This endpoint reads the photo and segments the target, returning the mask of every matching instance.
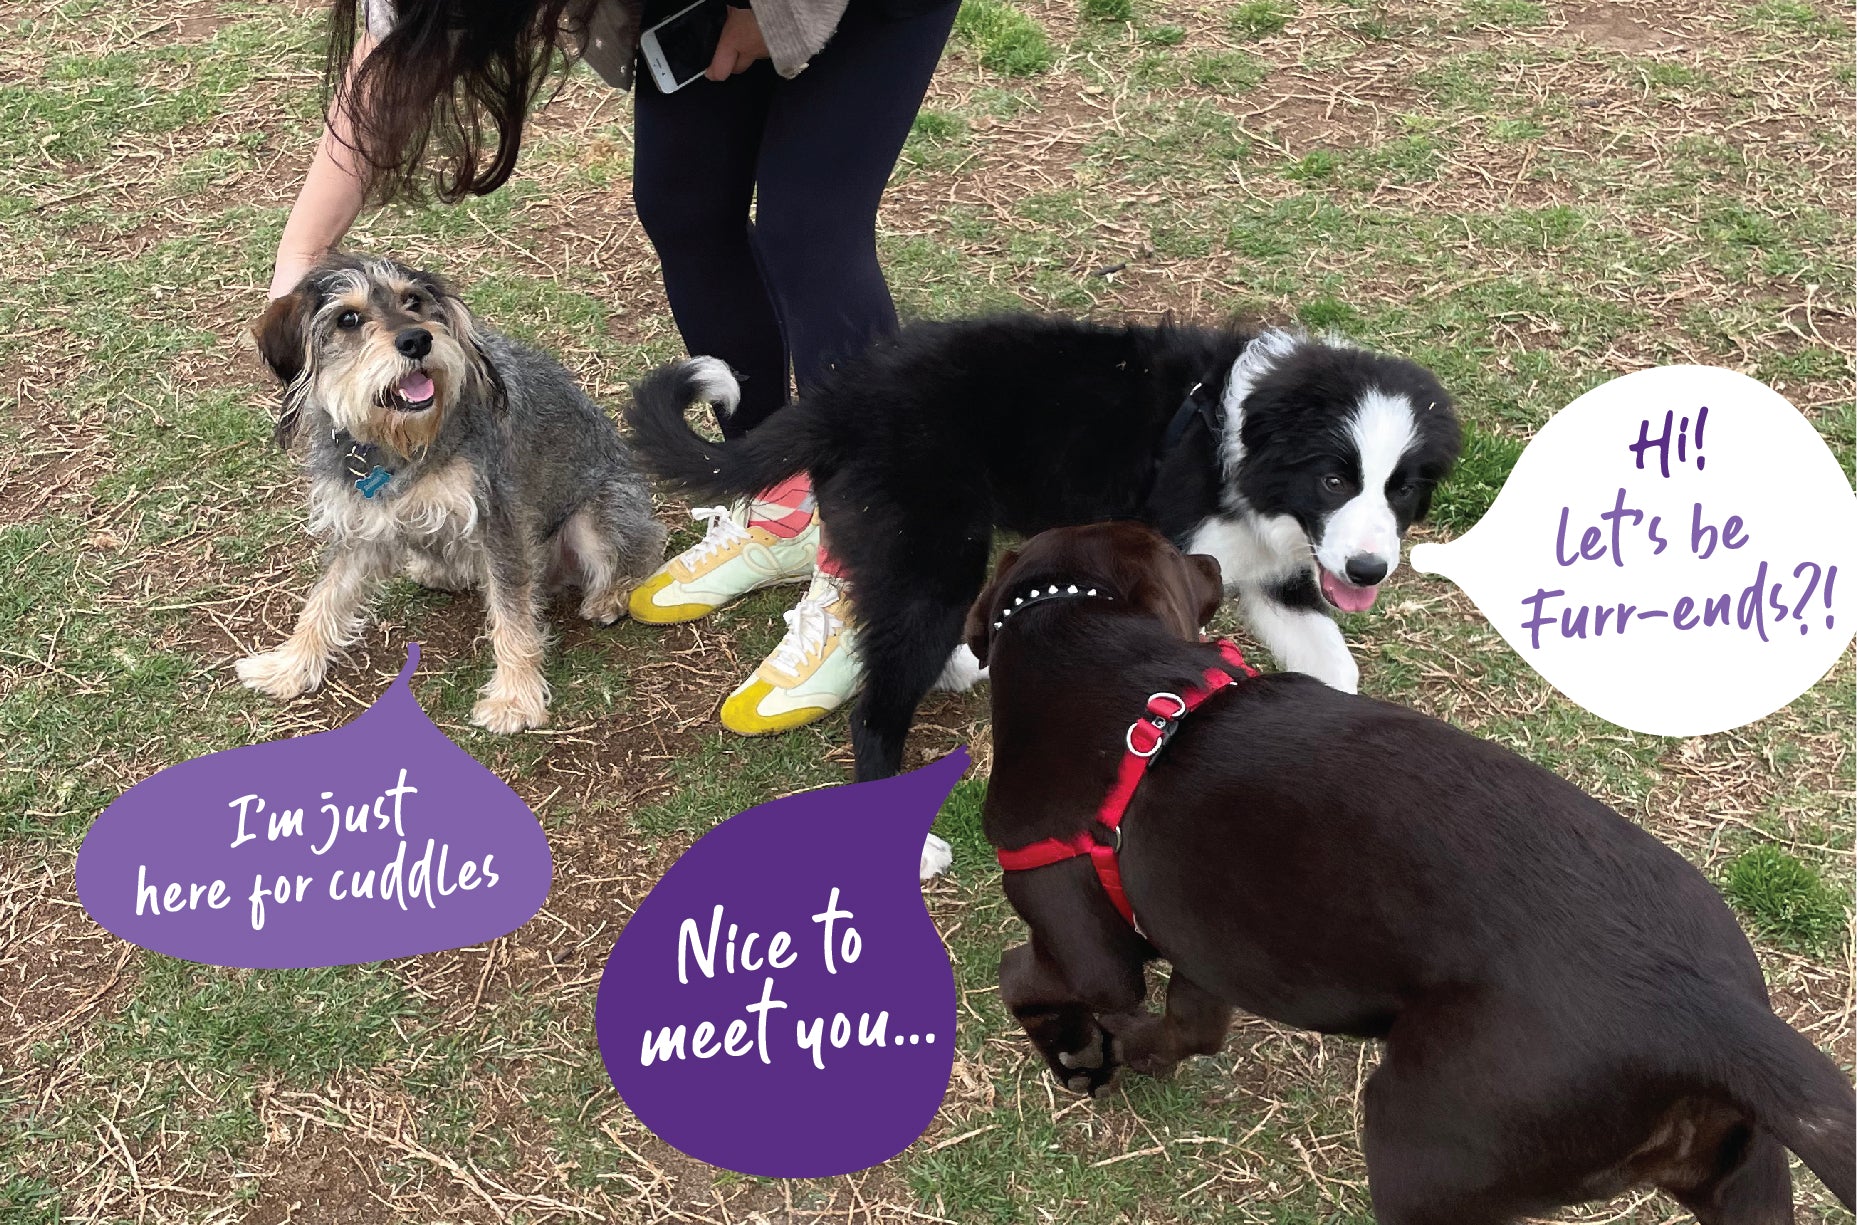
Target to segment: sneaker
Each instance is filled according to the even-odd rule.
[[[792,538],[781,538],[764,528],[749,523],[749,501],[743,500],[726,507],[694,508],[691,517],[709,522],[704,538],[659,568],[653,575],[632,590],[627,606],[632,619],[650,624],[669,624],[696,620],[750,592],[767,586],[803,581],[812,574],[818,552],[820,532],[817,515],[807,528]]]
[[[846,593],[835,577],[818,572],[797,607],[783,614],[789,628],[785,637],[751,677],[728,696],[721,709],[721,722],[729,729],[743,735],[764,735],[785,731],[820,719],[845,702],[856,690],[860,674]]]

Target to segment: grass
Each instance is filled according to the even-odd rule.
[[[1085,20],[1108,23],[1121,23],[1130,21],[1135,16],[1135,7],[1132,0],[1081,0],[1079,8],[1080,14]]]
[[[1475,524],[1494,500],[1522,452],[1524,444],[1519,440],[1489,431],[1472,424],[1465,430],[1463,450],[1451,480],[1439,490],[1433,501],[1431,520],[1440,527],[1455,532],[1462,532]]]
[[[1235,36],[1245,41],[1253,41],[1283,32],[1295,11],[1293,6],[1280,0],[1246,0],[1232,8],[1227,19],[1227,26]]]
[[[982,67],[1009,76],[1028,76],[1043,72],[1052,64],[1053,52],[1047,36],[1037,21],[1004,0],[963,0],[953,28],[955,36],[973,49]],[[1113,4],[1115,0],[1090,0],[1091,3]]]
[[[275,397],[238,334],[254,315],[315,118],[316,22],[246,0],[28,0],[0,22],[0,574],[0,1081],[0,1220],[13,1221],[554,1220],[1023,1221],[1029,1211],[1076,1221],[1368,1222],[1356,1123],[1374,1047],[1243,1020],[1222,1055],[1083,1104],[1050,1086],[997,1000],[996,958],[1021,936],[980,831],[981,777],[957,786],[936,827],[956,848],[955,870],[924,892],[956,967],[957,1070],[938,1120],[910,1152],[867,1175],[794,1183],[719,1175],[647,1134],[610,1090],[592,1041],[593,990],[613,939],[656,879],[702,831],[742,807],[848,776],[845,718],[761,741],[721,733],[714,706],[775,642],[792,589],[767,592],[695,626],[587,628],[555,609],[553,727],[501,740],[465,723],[490,664],[477,603],[398,585],[321,695],[280,707],[230,683],[231,660],[280,637],[315,569],[295,478],[267,441]],[[881,214],[879,249],[905,316],[1025,307],[1140,319],[1241,317],[1333,330],[1427,363],[1460,404],[1467,450],[1419,535],[1446,539],[1474,525],[1540,423],[1597,382],[1655,363],[1702,362],[1754,372],[1799,405],[1848,469],[1856,455],[1849,217],[1857,207],[1851,15],[1824,3],[1570,6],[1497,0],[1188,4],[1175,0],[969,0]],[[536,921],[488,945],[368,967],[272,974],[199,968],[127,949],[76,909],[70,866],[86,826],[120,792],[160,767],[211,751],[339,726],[379,694],[411,636],[426,648],[414,689],[441,728],[513,785],[542,818],[557,862],[554,893]],[[1751,934],[1782,1013],[1850,1067],[1853,667],[1848,657],[1798,702],[1750,727],[1679,742],[1622,732],[1560,699],[1453,588],[1400,567],[1374,614],[1346,622],[1369,692],[1441,717],[1556,770],[1674,846],[1727,894]],[[630,107],[580,72],[540,116],[509,188],[454,208],[395,207],[362,215],[354,243],[432,263],[456,277],[481,316],[556,350],[605,404],[680,346],[629,205]],[[931,698],[911,743],[912,764],[965,744],[989,760],[985,694]],[[1678,1219],[1665,1200],[1618,1199],[1581,1216],[1649,1225]],[[1852,1222],[1802,1174],[1801,1222]],[[695,538],[682,506],[665,503],[677,548]]]
[[[1847,909],[1845,893],[1828,885],[1819,871],[1809,863],[1771,844],[1746,850],[1728,863],[1722,881],[1723,893],[1755,930],[1772,939],[1807,952],[1824,953],[1833,950],[1845,934]]]

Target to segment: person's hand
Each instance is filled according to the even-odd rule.
[[[758,60],[768,58],[769,52],[752,9],[730,7],[712,62],[705,74],[708,79],[719,82],[745,70]]]
[[[273,300],[292,292],[321,256],[320,252],[299,253],[280,250],[274,266],[274,272],[267,296]]]

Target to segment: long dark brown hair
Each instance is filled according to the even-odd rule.
[[[360,25],[357,0],[332,0],[325,68],[325,116],[344,115],[352,145],[367,175],[372,200],[420,196],[427,180],[445,202],[492,192],[509,178],[517,163],[526,115],[544,89],[560,55],[575,54],[590,0],[394,0],[395,26],[351,76],[349,70]]]

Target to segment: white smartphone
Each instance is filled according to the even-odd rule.
[[[699,0],[643,32],[640,38],[641,52],[659,90],[666,94],[674,92],[703,75],[713,60],[726,17],[726,6],[718,0]]]

